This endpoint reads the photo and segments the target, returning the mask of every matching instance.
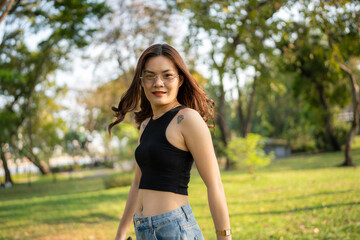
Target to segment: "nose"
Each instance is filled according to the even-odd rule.
[[[157,75],[154,81],[154,86],[163,86],[164,84],[164,83],[161,78],[160,75]]]

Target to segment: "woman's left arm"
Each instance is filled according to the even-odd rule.
[[[230,229],[230,224],[228,210],[224,190],[222,183],[218,164],[214,149],[210,132],[206,124],[197,111],[191,109],[187,109],[182,113],[183,117],[181,123],[182,134],[183,134],[185,141],[187,147],[193,156],[197,169],[207,188],[208,198],[209,205],[216,231],[221,231]],[[230,240],[231,236],[224,237],[226,236],[217,235],[217,239],[223,239]]]

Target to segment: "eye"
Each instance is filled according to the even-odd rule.
[[[164,76],[164,78],[168,79],[172,79],[174,76],[174,74],[168,73],[167,72]]]
[[[147,78],[153,78],[157,75],[146,73],[148,74],[144,74],[144,77]]]

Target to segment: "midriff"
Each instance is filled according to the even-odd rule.
[[[145,217],[152,216],[164,213],[178,208],[184,205],[188,202],[188,196],[174,193],[170,192],[159,191],[143,189],[139,189],[137,200],[136,209],[136,215],[140,217]]]

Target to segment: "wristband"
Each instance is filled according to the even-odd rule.
[[[230,229],[226,229],[222,231],[216,231],[217,236],[218,235],[229,236],[232,234],[232,230]]]

